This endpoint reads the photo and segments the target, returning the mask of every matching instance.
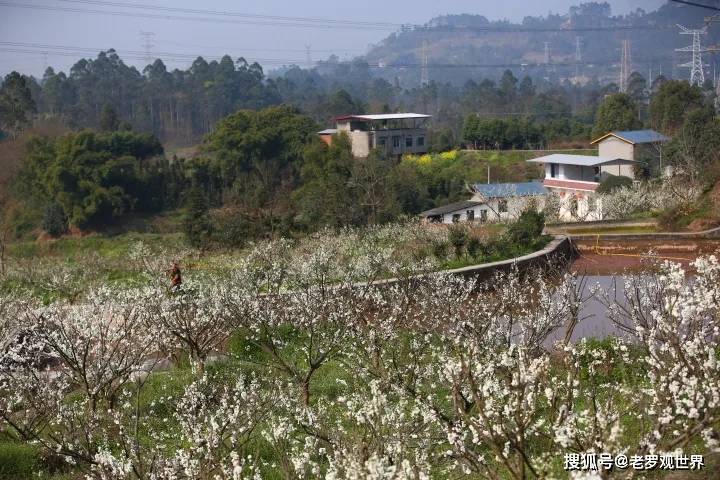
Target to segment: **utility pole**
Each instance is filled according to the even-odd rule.
[[[147,65],[151,64],[153,60],[152,49],[155,45],[152,42],[153,38],[156,34],[154,32],[150,32],[140,31],[140,36],[142,37],[142,41],[141,45],[144,49],[145,53],[145,60]]]
[[[422,58],[421,71],[420,82],[421,86],[425,86],[429,84],[429,71],[428,66],[429,62],[428,55],[428,41],[425,39],[422,46]]]
[[[623,41],[619,83],[620,92],[626,93],[628,89],[628,82],[630,67],[630,40],[626,39]]]
[[[544,42],[544,59],[543,63],[547,65],[550,63],[550,42],[545,41],[547,42]]]
[[[677,52],[692,52],[692,61],[677,66],[681,67],[685,67],[690,69],[690,84],[695,85],[702,86],[705,80],[704,75],[704,66],[702,62],[702,53],[708,50],[701,48],[700,35],[704,35],[707,34],[707,27],[703,27],[702,29],[690,29],[678,24],[681,31],[679,33],[682,35],[692,35],[693,40],[691,46],[676,49]]]

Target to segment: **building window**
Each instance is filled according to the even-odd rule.
[[[378,141],[378,145],[382,147],[385,147],[387,143],[387,138],[385,137],[379,137]]]
[[[466,211],[467,221],[471,222],[474,221],[475,217],[475,211],[473,210],[468,210]]]
[[[486,209],[482,209],[481,211],[480,209],[480,222],[485,223],[487,220],[488,214]]]
[[[411,148],[413,145],[413,141],[412,137],[406,137],[405,141],[405,145],[407,148]]]
[[[553,164],[550,164],[550,177],[552,178],[556,178],[557,176],[557,164]]]
[[[501,213],[505,213],[508,211],[507,200],[503,199],[502,199],[498,201],[498,212]]]
[[[399,136],[394,136],[392,137],[393,141],[393,147],[395,148],[399,148],[401,144],[401,137]]]
[[[452,222],[454,223],[458,223],[460,220],[461,215],[459,214],[453,214],[452,217]]]
[[[424,146],[425,140],[426,139],[422,136],[417,138],[417,146],[421,147]]]

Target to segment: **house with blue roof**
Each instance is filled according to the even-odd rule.
[[[552,204],[558,217],[563,220],[601,220],[603,216],[602,200],[595,192],[602,181],[610,176],[624,176],[634,180],[638,172],[651,177],[669,171],[662,166],[662,145],[670,139],[654,130],[612,131],[590,143],[598,146],[598,155],[553,154],[526,160],[530,163],[540,164],[544,172],[542,180],[533,182],[493,184],[475,184],[470,187],[472,198],[426,211],[420,215],[427,221],[444,223],[505,221],[517,218],[531,200],[541,210]],[[548,202],[552,198],[560,201]]]
[[[471,200],[454,203],[426,211],[419,215],[428,222],[439,223],[473,222],[478,223],[499,222],[516,219],[532,200],[539,209],[544,203],[544,199],[549,190],[539,181],[534,182],[483,184],[478,183],[470,186],[472,196]]]
[[[595,193],[601,182],[610,176],[623,176],[635,180],[638,173],[644,176],[654,176],[666,171],[662,165],[662,145],[670,139],[652,130],[639,130],[637,131],[615,131],[602,136],[590,143],[598,146],[598,155],[552,154],[529,160],[527,162],[541,164],[545,172],[543,184],[551,193],[560,199],[559,217],[564,220],[602,220],[602,207]]]
[[[599,157],[630,160],[637,162],[637,166],[633,169],[628,169],[623,175],[633,177],[636,170],[643,171],[646,176],[656,176],[667,173],[665,168],[662,164],[662,145],[671,139],[653,130],[636,130],[634,131],[616,131],[610,132],[592,141],[591,145],[597,145]]]

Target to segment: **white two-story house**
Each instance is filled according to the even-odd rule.
[[[550,192],[558,195],[561,201],[559,212],[560,218],[566,220],[582,219],[587,220],[598,220],[602,219],[601,208],[594,194],[603,179],[609,175],[626,176],[634,180],[634,167],[637,162],[629,159],[594,156],[562,154],[553,154],[529,160],[530,163],[538,163],[543,165],[545,172],[543,184]]]

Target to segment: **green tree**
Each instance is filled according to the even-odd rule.
[[[340,89],[333,94],[328,98],[327,103],[324,108],[325,112],[330,116],[334,116],[350,114],[363,114],[365,106],[360,101],[356,100],[344,89]]]
[[[352,174],[348,183],[349,187],[348,193],[357,203],[361,217],[366,223],[372,225],[389,221],[396,217],[399,212],[396,197],[390,189],[390,174],[392,170],[392,165],[389,160],[378,151],[372,151],[368,157],[355,159]]]
[[[638,118],[637,106],[631,97],[627,94],[622,93],[618,93],[607,96],[602,102],[598,108],[593,129],[593,136],[598,137],[612,131],[621,130],[634,130],[642,127],[642,123]]]
[[[284,105],[255,111],[241,110],[230,115],[218,123],[213,133],[207,136],[201,149],[209,155],[207,170],[209,183],[216,187],[216,191],[211,193],[210,201],[219,203],[230,202],[243,208],[245,212],[267,228],[273,234],[277,228],[283,227],[292,213],[291,191],[297,186],[305,148],[308,142],[317,140],[315,133],[319,129],[314,121],[294,107]]]
[[[639,102],[645,99],[647,94],[647,82],[643,76],[639,72],[633,71],[628,79],[628,87],[627,92],[632,98],[635,102]]]
[[[650,122],[652,127],[666,134],[671,135],[675,133],[682,125],[687,112],[703,107],[703,97],[702,90],[696,86],[691,86],[688,82],[679,80],[663,81],[659,86],[657,93],[653,95],[650,105]]]
[[[531,246],[541,237],[545,224],[545,218],[543,213],[538,211],[534,204],[530,204],[521,214],[517,220],[509,226],[505,234],[509,242],[513,244],[525,247]]]
[[[674,166],[679,173],[692,176],[703,182],[713,182],[712,167],[716,169],[720,166],[720,121],[716,116],[712,108],[708,107],[696,109],[686,114],[682,127],[678,130],[666,147],[665,152],[668,163]]]
[[[0,129],[7,131],[15,138],[20,131],[30,124],[33,115],[36,111],[36,106],[34,101],[26,78],[15,71],[6,76],[0,88]]]
[[[131,211],[153,211],[164,206],[164,193],[156,179],[161,175],[153,157],[162,154],[162,147],[152,135],[124,132],[102,133],[84,131],[63,136],[56,139],[40,138],[33,139],[28,145],[28,155],[19,179],[19,189],[27,201],[39,205],[45,205],[49,202],[57,203],[67,216],[70,224],[82,228],[96,228],[105,226],[124,213]]]
[[[306,148],[300,174],[302,184],[292,195],[299,208],[299,222],[307,228],[314,228],[325,225],[332,226],[338,226],[358,223],[357,199],[349,193],[354,161],[351,151],[350,138],[343,132],[334,138],[332,144],[328,146],[319,140],[314,141]]]
[[[119,128],[120,122],[117,114],[113,108],[106,104],[103,107],[100,118],[100,130],[110,132],[117,131]]]
[[[62,207],[56,203],[51,203],[46,209],[44,213],[43,223],[42,226],[43,230],[53,237],[58,237],[68,231],[67,217]]]
[[[199,187],[195,186],[190,190],[188,195],[183,220],[183,225],[185,237],[189,244],[195,247],[201,247],[207,244],[213,232],[213,227],[208,215],[209,211],[208,203],[204,193]]]

